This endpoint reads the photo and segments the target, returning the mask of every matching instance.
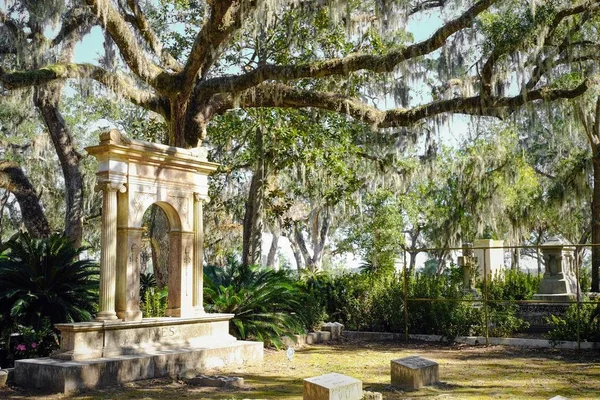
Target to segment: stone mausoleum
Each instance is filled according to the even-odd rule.
[[[261,360],[263,355],[263,343],[238,341],[228,333],[231,314],[206,314],[203,307],[203,204],[208,198],[208,177],[219,165],[207,161],[204,148],[189,150],[125,138],[116,129],[101,134],[99,145],[86,148],[87,152],[98,160],[97,188],[103,192],[100,270],[99,311],[95,322],[56,324],[61,333],[61,348],[49,358],[21,360],[15,362],[15,380],[18,385],[67,392],[174,374],[190,369],[195,370]],[[166,213],[169,223],[168,297],[167,318],[144,318],[140,310],[140,252],[142,245],[142,220],[145,211],[154,203]]]

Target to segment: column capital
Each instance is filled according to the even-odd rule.
[[[207,196],[200,193],[194,192],[194,201],[197,202],[203,202],[204,204],[208,204],[210,201],[210,197]]]
[[[95,186],[95,191],[118,191],[122,193],[125,193],[127,189],[125,185],[121,182],[114,182],[107,179],[98,179]]]

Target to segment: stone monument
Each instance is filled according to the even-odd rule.
[[[550,302],[567,302],[575,300],[579,291],[575,268],[575,247],[568,241],[560,236],[552,236],[541,246],[545,267],[545,271],[542,279],[540,283],[539,293],[534,295],[534,300],[542,300]]]
[[[463,243],[463,255],[458,258],[458,264],[460,268],[461,266],[463,277],[463,292],[466,294],[471,294],[475,297],[478,297],[479,295],[477,291],[474,287],[475,274],[477,267],[477,258],[473,256],[473,245],[470,243]]]
[[[205,314],[203,307],[203,203],[208,200],[208,177],[219,165],[207,161],[204,148],[190,150],[128,139],[115,130],[100,134],[100,144],[85,149],[98,160],[97,187],[103,193],[100,269],[99,311],[94,322],[56,324],[61,333],[60,349],[48,359],[20,360],[15,362],[15,382],[19,385],[66,392],[179,373],[186,370],[208,368],[262,359],[263,344],[259,342],[240,342],[229,334],[229,324],[232,314]],[[142,221],[145,210],[153,204],[157,205],[166,213],[169,224],[168,297],[167,318],[143,319],[139,306],[140,250],[142,246]]]
[[[482,280],[484,276],[484,268],[487,272],[487,277],[488,279],[503,271],[504,269],[504,249],[503,247],[504,241],[500,240],[484,239],[478,239],[473,242],[474,248],[474,254],[477,260],[478,270],[478,279]]]

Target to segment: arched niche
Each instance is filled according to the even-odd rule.
[[[216,170],[218,165],[207,161],[203,149],[184,149],[128,139],[115,130],[100,134],[100,145],[86,148],[87,152],[98,159],[98,188],[103,191],[102,233],[101,238],[100,308],[97,320],[121,319],[125,321],[140,320],[142,316],[139,307],[139,280],[143,214],[154,203],[166,213],[170,225],[169,242],[169,293],[167,315],[174,317],[192,317],[203,313],[202,298],[202,254],[203,244],[202,205],[208,198],[208,175]]]

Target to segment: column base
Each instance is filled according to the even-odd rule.
[[[95,319],[97,321],[110,321],[117,320],[119,319],[115,312],[113,311],[103,311],[98,313]]]
[[[117,316],[124,321],[141,321],[142,319],[142,312],[139,310],[132,311],[134,310],[130,311],[127,311],[117,312]]]

